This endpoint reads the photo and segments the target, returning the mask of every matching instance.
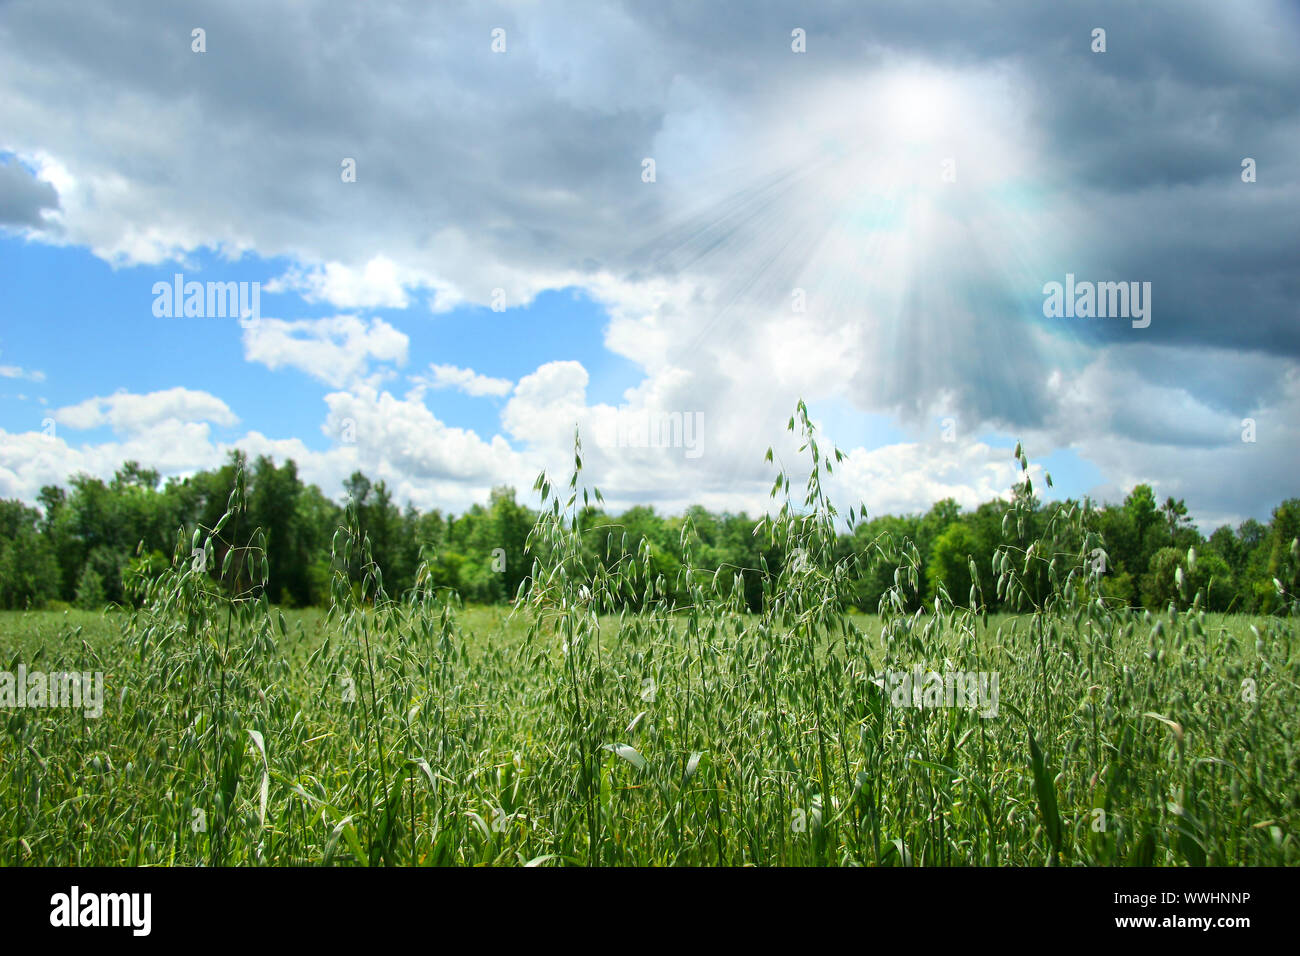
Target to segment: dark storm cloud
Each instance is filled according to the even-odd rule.
[[[47,226],[41,213],[45,210],[56,210],[59,204],[57,192],[51,184],[38,180],[19,163],[0,154],[0,225],[39,227]]]
[[[1210,315],[1247,288],[1289,294],[1276,264],[1297,250],[1293,159],[1300,119],[1300,65],[1285,44],[1296,37],[1296,13],[1271,4],[1225,10],[1221,3],[1090,4],[1078,9],[1033,1],[989,6],[959,2],[725,5],[683,2],[547,5],[541,11],[492,4],[193,3],[182,10],[153,4],[14,3],[3,10],[0,39],[9,56],[44,67],[10,82],[67,113],[70,125],[78,106],[130,110],[134,105],[141,125],[118,124],[104,145],[125,177],[163,177],[218,197],[237,193],[258,200],[270,237],[284,246],[298,245],[294,230],[320,215],[400,217],[402,232],[470,224],[503,255],[529,265],[578,266],[588,258],[644,269],[620,223],[666,212],[627,186],[653,135],[663,127],[673,78],[687,77],[742,112],[765,95],[820,75],[863,69],[899,52],[949,66],[997,61],[1016,65],[1035,98],[1035,118],[1046,135],[1043,177],[1071,189],[1096,189],[1099,217],[1109,217],[1108,199],[1124,204],[1124,219],[1160,227],[1148,237],[1123,221],[1091,238],[1113,252],[1116,267],[1141,269],[1143,278],[1160,281],[1163,301],[1177,307],[1178,323],[1158,323],[1151,336],[1190,341],[1218,335]],[[1294,334],[1280,329],[1282,299],[1254,295],[1248,347],[1300,349]],[[169,170],[160,162],[174,136],[202,134],[204,162]],[[1172,220],[1156,196],[1161,222],[1146,220],[1146,192],[1196,186]],[[357,156],[365,189],[339,196],[336,156]],[[1253,155],[1262,165],[1258,190],[1269,202],[1254,203],[1239,181],[1238,162]],[[1169,282],[1193,275],[1213,288],[1194,290],[1186,304],[1166,297]],[[489,30],[506,28],[510,53],[485,56]],[[788,43],[793,26],[808,30],[809,55],[794,59]],[[1108,53],[1089,53],[1089,32],[1095,25],[1107,29]],[[207,30],[208,55],[190,53],[189,30]],[[1244,249],[1241,266],[1230,273],[1214,267],[1223,254]],[[222,224],[222,202],[202,211]],[[356,250],[372,238],[359,229]]]
[[[1157,291],[1157,319],[1140,340],[1114,325],[1099,325],[1088,334],[1101,342],[1205,343],[1300,357],[1299,273],[1300,140],[1300,6],[1282,4],[1162,3],[1102,3],[1083,6],[1037,3],[826,4],[803,8],[771,3],[746,5],[743,17],[687,1],[633,7],[651,37],[650,47],[687,50],[678,65],[694,64],[724,87],[775,86],[789,82],[788,33],[796,25],[807,29],[809,54],[799,68],[830,73],[869,61],[883,49],[912,54],[946,64],[1014,63],[1032,94],[1034,127],[1044,136],[1041,177],[1064,193],[1086,196],[1093,214],[1085,238],[1093,245],[1072,266],[1082,279],[1090,265],[1106,272],[1101,278],[1150,280]],[[1258,163],[1258,182],[1242,183],[1240,162],[1248,156]],[[1091,30],[1106,29],[1107,52],[1091,52]]]
[[[124,177],[189,191],[191,211],[213,232],[237,232],[240,208],[254,203],[263,242],[306,252],[305,233],[322,214],[362,227],[334,232],[317,254],[345,260],[375,244],[366,222],[386,221],[396,242],[448,225],[471,229],[521,266],[577,262],[603,249],[610,219],[592,211],[624,206],[646,142],[652,138],[661,114],[655,103],[611,112],[565,103],[540,74],[513,13],[486,5],[374,4],[199,4],[180,9],[138,3],[98,6],[56,2],[14,5],[6,10],[0,40],[8,56],[45,65],[9,81],[29,96],[65,112],[46,121],[60,139],[73,140],[78,113],[115,110],[97,150]],[[338,190],[340,158],[357,158],[359,190]],[[495,25],[507,28],[511,52],[498,58],[488,54],[489,32]],[[205,29],[207,54],[191,53],[190,30]],[[667,66],[647,78],[646,91],[658,90],[672,75]]]

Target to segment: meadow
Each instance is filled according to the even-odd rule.
[[[1225,866],[1298,863],[1300,671],[1293,617],[1207,614],[1194,594],[1184,609],[1157,613],[1108,604],[1090,556],[1100,543],[1081,507],[1060,506],[1033,541],[1020,534],[1032,490],[1027,472],[1004,525],[1006,541],[987,568],[972,568],[971,593],[909,610],[917,586],[915,546],[885,535],[848,561],[832,557],[839,514],[821,491],[822,475],[834,467],[802,415],[797,426],[810,460],[804,492],[793,497],[783,468],[773,489],[779,507],[760,530],[798,557],[766,589],[757,613],[719,571],[695,573],[687,534],[680,555],[689,601],[666,600],[647,547],[611,568],[584,566],[580,449],[567,487],[538,478],[542,512],[528,540],[533,569],[513,608],[464,608],[454,593],[428,586],[389,596],[363,536],[345,526],[335,535],[332,607],[326,612],[279,610],[258,586],[263,559],[256,536],[226,549],[220,589],[188,557],[227,540],[243,504],[236,486],[224,519],[179,545],[138,610],[9,612],[0,617],[0,669],[104,673],[107,690],[103,717],[56,707],[0,709],[0,861],[7,865],[512,865]],[[919,672],[998,675],[996,716],[935,695],[900,696],[890,675]],[[854,613],[842,599],[865,564],[894,566],[894,583],[873,615]],[[994,588],[1017,612],[982,614],[981,587]]]

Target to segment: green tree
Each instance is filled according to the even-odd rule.
[[[106,595],[103,578],[91,565],[87,564],[82,570],[79,578],[75,596],[75,603],[78,608],[85,610],[101,610],[106,602]]]
[[[1292,498],[1283,502],[1272,513],[1268,573],[1271,578],[1278,580],[1290,596],[1300,595],[1300,498]]]
[[[39,532],[43,517],[37,510],[14,500],[2,500],[0,504],[0,608],[11,609],[39,608],[59,594],[59,568],[49,539]]]
[[[278,469],[270,458],[263,456],[256,461],[248,487],[248,514],[250,525],[261,529],[268,563],[267,597],[273,603],[300,605],[310,603],[312,596],[308,575],[310,555],[309,542],[304,536],[298,504],[303,489],[294,464],[291,460]]]
[[[961,606],[969,606],[972,581],[969,565],[977,549],[975,535],[962,522],[954,522],[933,542],[927,576],[930,597],[936,596],[942,584],[954,604]]]
[[[1152,532],[1160,523],[1160,515],[1153,489],[1148,484],[1140,484],[1134,487],[1123,503],[1123,507],[1132,522],[1135,534],[1135,548],[1134,563],[1144,568],[1149,562],[1151,556],[1159,545],[1152,540]]]
[[[1178,531],[1188,529],[1190,525],[1187,506],[1182,499],[1175,500],[1171,495],[1161,507],[1161,515],[1169,533],[1169,546],[1178,546]]]

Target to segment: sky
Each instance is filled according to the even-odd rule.
[[[799,399],[845,458],[827,488],[833,500],[878,514],[924,511],[945,496],[967,508],[1008,493],[1019,472],[1011,451],[1022,441],[1040,493],[1118,501],[1139,481],[1184,501],[1203,530],[1258,517],[1296,493],[1300,428],[1300,6],[1281,2],[911,3],[481,2],[0,2],[0,496],[35,502],[40,488],[82,472],[107,478],[128,459],[177,477],[222,464],[232,449],[296,461],[301,475],[334,498],[357,469],[419,507],[460,511],[508,484],[527,502],[539,471],[567,480],[576,430],[583,440],[583,477],[613,505],[764,511],[777,465],[799,472],[800,452],[784,428]],[[1109,315],[1052,314],[1050,285],[1125,284]],[[211,289],[243,291],[246,316],[218,310]]]

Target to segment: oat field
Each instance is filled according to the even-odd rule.
[[[1295,831],[1300,811],[1300,665],[1293,618],[1210,615],[1199,607],[1158,614],[1109,606],[1087,559],[1097,545],[1083,508],[1062,505],[1037,540],[1022,540],[1017,509],[1032,491],[1026,476],[991,568],[972,568],[972,601],[941,598],[918,613],[900,610],[916,584],[913,546],[885,537],[849,560],[828,561],[840,515],[822,493],[821,478],[834,464],[802,414],[796,423],[809,457],[805,490],[790,497],[791,475],[776,477],[773,514],[760,530],[799,555],[767,591],[761,613],[750,612],[716,572],[694,575],[686,538],[681,557],[692,599],[684,605],[659,601],[646,553],[609,567],[583,567],[582,535],[618,533],[574,524],[583,489],[579,448],[574,476],[562,487],[539,477],[543,511],[528,541],[534,568],[513,609],[463,608],[455,596],[429,587],[389,596],[362,540],[346,527],[334,538],[335,596],[329,613],[279,611],[259,592],[257,535],[231,550],[222,577],[241,586],[214,589],[188,556],[234,534],[242,507],[238,486],[219,525],[177,545],[176,559],[138,611],[6,613],[0,620],[0,668],[11,674],[102,673],[102,716],[74,707],[9,706],[0,711],[0,863],[22,865],[506,865],[1225,866],[1300,863]],[[848,613],[840,596],[867,562],[898,568],[876,615]],[[987,617],[980,612],[980,586],[1010,597],[1020,612]],[[969,685],[953,694],[951,674],[995,676]],[[619,610],[625,594],[645,597],[638,612]],[[351,586],[347,568],[363,568],[361,586]]]

